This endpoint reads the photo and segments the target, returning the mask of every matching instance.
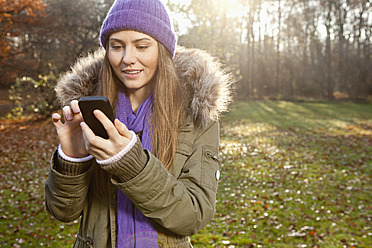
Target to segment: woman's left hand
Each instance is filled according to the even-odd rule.
[[[83,132],[83,136],[85,141],[85,145],[88,153],[90,154],[100,161],[108,159],[112,157],[124,149],[131,139],[132,138],[132,134],[127,128],[124,124],[117,119],[113,123],[106,117],[104,113],[96,109],[94,112],[95,117],[100,121],[108,133],[109,139],[105,139],[101,137],[95,135],[88,125],[84,121],[80,124]]]

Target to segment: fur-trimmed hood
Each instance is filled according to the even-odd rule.
[[[178,46],[176,52],[174,59],[177,74],[180,81],[185,87],[187,92],[189,92],[188,105],[195,125],[200,126],[205,126],[211,121],[215,121],[220,117],[221,113],[227,111],[228,107],[232,100],[232,79],[229,73],[222,69],[222,65],[213,57],[204,51],[196,49],[188,49]],[[105,52],[102,48],[85,57],[81,58],[72,66],[70,71],[62,75],[55,88],[58,100],[62,106],[66,105],[73,100],[85,96],[96,95],[98,82],[98,77]]]

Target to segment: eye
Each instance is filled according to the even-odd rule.
[[[114,50],[118,50],[122,48],[123,46],[115,44],[112,44],[110,47]]]
[[[144,45],[141,45],[137,46],[137,49],[140,50],[144,50],[148,48],[148,46]]]

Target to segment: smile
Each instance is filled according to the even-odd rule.
[[[141,70],[124,70],[123,72],[126,74],[137,74],[141,72]]]
[[[142,74],[143,70],[136,70],[131,69],[127,70],[122,70],[122,72],[125,78],[130,79],[135,79],[139,78]]]

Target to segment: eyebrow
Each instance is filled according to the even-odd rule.
[[[143,41],[152,41],[148,38],[141,38],[137,39],[131,42],[133,43],[137,43]],[[110,38],[110,41],[114,41],[122,43],[126,43],[120,39],[116,38]]]

